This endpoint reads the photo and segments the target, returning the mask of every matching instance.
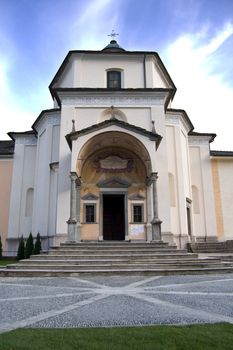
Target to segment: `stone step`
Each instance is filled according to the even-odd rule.
[[[233,253],[233,243],[232,245],[231,241],[225,241],[223,242],[202,242],[188,243],[188,247],[189,251],[197,252],[210,253],[228,252],[232,251]]]
[[[144,244],[145,245],[137,244],[127,244],[122,245],[118,244],[114,245],[113,244],[107,245],[108,244],[102,245],[103,244],[97,245],[86,245],[82,244],[84,245],[73,245],[75,246],[69,245],[64,245],[51,247],[52,250],[80,250],[84,249],[85,250],[104,250],[108,249],[117,250],[141,250],[139,249],[146,250],[162,249],[173,250],[177,250],[177,246],[162,245],[158,245],[152,244],[154,245]]]
[[[122,250],[120,249],[86,249],[69,250],[65,249],[52,249],[54,250],[49,250],[48,254],[55,254],[68,255],[81,254],[85,255],[92,254],[106,254],[110,255],[115,253],[116,254],[123,254],[127,253],[132,255],[140,253],[140,254],[145,253],[143,254],[154,253],[162,253],[179,254],[183,253],[183,254],[187,253],[187,250],[183,249],[184,250],[161,249],[139,249],[141,250],[127,249]]]
[[[38,259],[42,260],[51,259],[58,260],[62,258],[63,259],[70,260],[77,259],[84,260],[88,259],[90,260],[101,259],[106,260],[110,259],[113,260],[121,258],[122,259],[156,259],[175,259],[173,258],[182,259],[186,259],[197,258],[199,254],[195,253],[179,253],[179,251],[178,251],[174,253],[150,253],[146,254],[145,252],[144,254],[138,253],[132,254],[126,253],[128,254],[115,254],[111,253],[101,254],[96,253],[91,255],[87,254],[71,254],[73,255],[65,254],[59,254],[37,255],[32,255],[30,259]]]
[[[85,242],[74,244],[62,244],[61,246],[50,249],[48,254],[34,255],[29,259],[21,260],[18,264],[8,265],[6,269],[1,269],[0,276],[4,275],[27,276],[33,275],[44,276],[69,276],[83,274],[95,275],[100,274],[119,274],[123,273],[128,274],[158,274],[162,275],[171,274],[200,273],[233,272],[233,262],[223,262],[217,257],[205,258],[207,257],[199,258],[197,253],[187,253],[187,249],[178,250],[176,246],[169,246],[166,244],[156,243],[148,243],[114,242],[86,243]],[[13,272],[7,274],[5,270]]]
[[[157,260],[147,259],[149,260],[141,259],[132,259],[134,260],[126,259],[114,259],[116,260],[108,259],[104,259],[82,260],[78,259],[72,260],[63,259],[55,260],[48,259],[44,260],[34,259],[28,259],[22,260],[17,264],[24,265],[43,265],[41,264],[50,265],[59,265],[63,264],[76,265],[82,266],[80,265],[103,265],[103,264],[107,266],[107,264],[115,265],[120,264],[143,264],[150,265],[155,264],[153,265],[164,264],[175,264],[180,265],[201,263],[210,264],[218,263],[218,264],[222,261],[216,258],[210,259],[181,259],[183,260],[175,259],[161,259]]]
[[[126,242],[122,243],[116,242],[112,243],[104,242],[97,242],[93,243],[73,243],[61,243],[61,245],[52,247],[52,249],[66,248],[69,249],[81,248],[85,247],[85,249],[94,248],[100,248],[104,249],[107,247],[120,248],[124,249],[125,248],[127,249],[132,247],[133,249],[138,248],[144,248],[148,249],[153,248],[171,248],[175,249],[178,247],[175,245],[171,245],[169,246],[167,242],[155,243],[146,242],[140,243]]]
[[[130,269],[132,268],[124,269],[100,269],[93,271],[92,269],[88,270],[81,271],[73,270],[54,270],[46,269],[48,270],[34,269],[5,269],[7,268],[0,269],[0,276],[3,277],[58,277],[93,276],[104,276],[121,275],[126,275],[133,276],[131,275],[153,276],[176,275],[216,274],[227,273],[233,273],[233,267],[226,266],[228,267],[203,267],[191,268],[187,267],[176,269],[178,268],[169,268],[165,269],[157,268],[148,268]]]
[[[122,263],[112,264],[110,263],[106,264],[92,265],[88,264],[84,265],[84,264],[80,265],[72,264],[59,264],[55,265],[47,264],[40,265],[36,264],[34,265],[26,264],[8,265],[8,268],[21,269],[23,268],[28,269],[37,269],[48,270],[46,269],[55,270],[68,270],[70,269],[78,271],[88,270],[92,269],[93,271],[101,269],[127,269],[129,268],[134,269],[147,268],[149,269],[154,268],[158,268],[163,269],[172,268],[181,269],[187,267],[191,269],[198,267],[218,267],[222,266],[218,263],[213,263],[213,264],[197,261],[194,263],[187,264],[177,263],[173,264],[165,263],[161,264],[161,263],[150,265],[150,264]],[[223,266],[228,266],[233,268],[232,264],[228,264]]]

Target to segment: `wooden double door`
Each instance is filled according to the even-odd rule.
[[[125,195],[119,194],[104,194],[103,197],[103,240],[125,240]]]

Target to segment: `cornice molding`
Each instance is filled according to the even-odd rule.
[[[175,114],[175,112],[173,115],[173,112],[166,112],[166,113],[165,117],[166,123],[174,125],[179,125],[181,124],[187,133],[190,132],[191,128],[189,122],[188,124],[187,120],[183,114],[184,113],[179,113],[179,112]]]
[[[37,145],[37,139],[35,135],[18,135],[16,136],[15,137],[15,142],[18,146],[18,144],[26,145],[30,145],[34,146]]]
[[[189,146],[192,146],[205,145],[209,146],[210,138],[209,136],[193,136],[189,135],[188,138],[188,142]]]
[[[52,114],[44,114],[42,118],[38,121],[35,127],[35,130],[39,133],[41,134],[48,126],[49,125],[60,125],[60,118],[61,120],[60,112],[55,112],[57,113],[56,115]]]
[[[74,96],[63,92],[58,93],[61,100],[62,106],[67,106],[71,107],[72,106],[76,107],[80,106],[91,107],[97,107],[104,106],[104,107],[113,105],[116,107],[122,107],[131,106],[138,107],[147,106],[145,107],[151,106],[155,106],[162,105],[165,103],[168,92],[167,91],[163,92],[156,92],[153,94],[148,93],[147,95],[138,93],[129,93],[127,92],[123,95],[119,94],[115,96],[101,93],[97,94],[96,93],[91,95],[87,94],[82,96],[78,95]]]

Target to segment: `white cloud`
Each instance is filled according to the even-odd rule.
[[[173,103],[173,107],[185,109],[190,117],[194,125],[196,130],[203,132],[216,132],[218,136],[211,148],[233,149],[233,145],[231,131],[233,124],[233,112],[232,108],[233,94],[233,88],[229,86],[224,80],[223,74],[226,62],[222,62],[222,72],[220,71],[213,73],[216,65],[216,60],[218,60],[217,51],[223,43],[233,35],[233,24],[227,23],[221,30],[206,43],[203,43],[206,38],[207,34],[206,30],[192,35],[185,35],[180,37],[172,44],[168,47],[168,69],[177,87],[177,92]]]
[[[38,107],[40,101],[51,108],[51,100],[46,90],[47,89],[36,91],[29,96],[25,96],[25,99],[27,99],[27,107],[25,108],[22,103],[19,99],[19,96],[13,94],[8,77],[8,73],[11,67],[2,60],[0,63],[0,118],[1,122],[0,135],[0,139],[7,139],[7,132],[12,131],[22,131],[29,130],[40,111]],[[37,99],[37,102],[34,100]]]
[[[20,52],[15,52],[15,47],[7,34],[3,36],[3,27],[0,36],[0,41],[4,43],[4,50],[8,56],[7,58],[0,46],[0,116],[1,120],[0,139],[5,139],[7,131],[21,131],[29,129],[40,112],[43,109],[52,107],[52,100],[48,92],[47,81],[43,87],[43,80],[39,83],[35,91],[28,91],[27,95],[22,97],[21,91],[12,91],[13,82],[8,79],[14,64],[14,57],[20,55]],[[118,11],[121,1],[107,0],[90,0],[85,2],[84,6],[80,8],[80,2],[75,3],[77,7],[73,9],[73,13],[77,13],[77,16],[58,17],[57,21],[59,36],[59,40],[70,48],[89,49],[100,49],[107,45],[109,41],[107,35],[113,29],[119,30]],[[57,52],[51,44],[51,33],[49,39],[43,38],[43,46],[49,43],[49,47],[46,48],[46,59],[50,59],[57,64]],[[61,30],[64,26],[67,30]],[[27,82],[21,82],[23,86]],[[58,65],[62,63],[59,60]]]
[[[94,50],[103,48],[109,41],[107,35],[111,33],[112,29],[119,31],[120,24],[119,15],[119,8],[121,4],[121,0],[116,1],[112,0],[94,0],[88,2],[72,26],[70,36],[70,40],[77,48],[77,43],[79,48],[88,49]]]
[[[105,11],[107,6],[112,4],[112,0],[96,0],[89,2],[81,15],[78,21],[80,25],[86,24],[87,22],[87,21],[99,19],[97,18],[101,17],[101,14]]]

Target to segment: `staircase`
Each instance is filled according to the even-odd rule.
[[[38,255],[33,255],[30,259],[22,260],[15,264],[9,265],[5,268],[0,270],[0,276],[42,276],[66,276],[89,275],[137,274],[148,275],[194,274],[233,272],[233,261],[223,262],[219,257],[199,258],[197,253],[189,253],[185,250],[178,250],[176,246],[170,246],[166,243],[162,242],[156,242],[150,243],[142,242],[138,243],[117,241],[105,241],[101,242],[85,242],[69,244],[66,243],[59,246],[53,247],[46,253]]]
[[[233,253],[233,240],[229,240],[227,241],[221,242],[215,241],[211,242],[196,242],[188,243],[188,249],[190,252],[199,253]]]

